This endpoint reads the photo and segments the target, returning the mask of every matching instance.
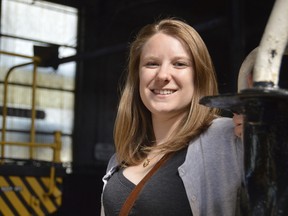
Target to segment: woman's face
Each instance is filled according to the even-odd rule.
[[[174,115],[182,112],[190,105],[193,95],[194,86],[193,85],[193,67],[192,60],[190,55],[179,40],[175,38],[162,33],[157,33],[149,39],[143,47],[140,57],[139,74],[140,84],[139,89],[141,98],[144,104],[153,115]]]

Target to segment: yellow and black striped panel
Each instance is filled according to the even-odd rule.
[[[61,206],[62,196],[62,177],[56,177],[54,186],[52,187],[53,189],[49,195],[48,193],[50,185],[50,180],[49,176],[45,177],[25,176],[6,176],[0,175],[0,216],[29,216],[33,215],[38,216],[45,216],[57,211],[57,209]]]

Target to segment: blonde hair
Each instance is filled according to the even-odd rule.
[[[153,24],[149,24],[141,29],[136,38],[132,43],[130,47],[129,59],[126,82],[122,94],[119,105],[114,128],[114,138],[118,161],[129,165],[137,165],[147,157],[148,151],[155,147],[153,142],[154,138],[153,128],[151,120],[151,114],[141,101],[139,91],[139,66],[140,56],[144,44],[154,35],[160,32],[176,38],[183,43],[191,55],[194,68],[194,92],[190,107],[187,110],[186,115],[182,120],[169,141],[157,147],[164,153],[177,151],[187,146],[190,141],[200,135],[206,129],[207,129],[218,112],[217,109],[206,107],[198,103],[201,97],[205,96],[218,94],[217,85],[214,69],[210,55],[205,44],[198,33],[191,26],[180,20],[171,18],[161,20]]]

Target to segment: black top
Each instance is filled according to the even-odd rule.
[[[186,216],[192,215],[192,213],[185,190],[183,183],[178,173],[178,167],[183,164],[187,150],[186,148],[174,154],[164,165],[160,167],[154,175],[146,182],[132,208],[129,215],[146,216]],[[121,208],[126,199],[131,191],[134,189],[135,185],[126,178],[123,174],[123,169],[121,169],[112,175],[105,188],[103,194],[103,203],[106,216],[118,216]]]

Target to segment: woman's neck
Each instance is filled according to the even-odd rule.
[[[184,113],[176,115],[167,117],[163,116],[159,117],[160,116],[153,116],[152,114],[152,121],[154,133],[157,145],[162,143],[166,142],[177,127],[182,119],[184,115]]]

